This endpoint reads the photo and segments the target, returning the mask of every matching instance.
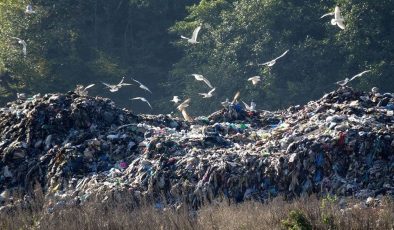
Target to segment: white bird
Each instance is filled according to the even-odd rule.
[[[26,6],[26,8],[25,13],[28,14],[32,14],[36,13],[33,9],[32,4],[31,6],[30,4]]]
[[[133,85],[128,83],[123,83],[125,78],[123,77],[121,81],[117,84],[116,85],[112,85],[102,82],[102,84],[104,84],[108,89],[109,87],[109,91],[112,92],[117,92],[122,86],[126,86]]]
[[[135,79],[131,78],[131,79],[140,85],[139,87],[142,89],[147,91],[151,93],[152,95],[152,92],[147,88],[149,87],[147,87],[140,82]]]
[[[18,40],[18,43],[22,45],[23,47],[23,52],[25,58],[27,54],[27,44],[24,40],[17,37],[11,37]]]
[[[334,25],[338,25],[338,27],[342,28],[340,29],[345,29],[344,18],[341,16],[340,9],[337,5],[335,8],[334,14],[334,18],[332,19],[331,20],[331,24]]]
[[[75,90],[73,91],[77,94],[81,96],[87,96],[88,94],[87,88],[88,89],[94,86],[96,84],[91,84],[85,87],[82,85],[77,85]]]
[[[215,88],[214,88],[207,93],[200,93],[198,94],[203,96],[203,98],[209,98],[213,96],[212,94],[215,90]]]
[[[210,88],[213,88],[211,84],[203,75],[197,74],[192,74],[192,76],[194,76],[196,80],[200,81],[204,81]]]
[[[246,109],[246,110],[251,111],[255,111],[256,107],[256,103],[252,100],[250,106],[243,101],[242,101]]]
[[[140,100],[148,104],[151,109],[152,109],[152,107],[150,103],[149,104],[148,100],[143,97],[136,97],[129,100]]]
[[[273,66],[276,62],[276,61],[286,55],[289,50],[286,50],[285,52],[276,58],[270,61],[260,64],[257,65],[261,66],[259,65],[265,65],[269,67]]]
[[[345,86],[346,85],[353,80],[359,77],[360,77],[366,73],[370,72],[372,70],[367,70],[365,71],[364,71],[360,73],[355,75],[352,78],[348,79],[350,78],[345,78],[345,79],[337,82],[335,83],[341,86]]]
[[[176,103],[174,104],[177,104],[181,101],[178,96],[173,96],[173,99],[169,101]]]
[[[181,111],[188,107],[191,99],[189,98],[187,99],[179,105],[178,105],[177,109],[180,111]]]
[[[189,43],[193,44],[200,43],[198,42],[197,41],[197,37],[199,32],[201,28],[201,26],[197,26],[199,27],[195,28],[195,30],[194,30],[191,38],[188,38],[182,35],[181,37],[182,39],[186,39]]]
[[[257,83],[261,81],[260,76],[254,76],[252,77],[251,77],[247,80],[250,81],[251,81],[253,85],[259,84]]]
[[[223,102],[221,102],[221,105],[226,108],[231,105],[231,103],[227,97],[226,100]]]

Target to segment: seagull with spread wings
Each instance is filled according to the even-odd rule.
[[[286,50],[284,53],[272,60],[261,64],[258,64],[258,66],[265,65],[269,67],[271,67],[276,64],[276,61],[286,55],[289,50]]]
[[[346,78],[343,80],[336,82],[336,84],[342,86],[342,87],[346,85],[350,82],[359,77],[360,77],[365,74],[371,71],[372,70],[368,70],[364,71],[360,73],[355,75],[351,78],[349,79],[350,78]]]
[[[173,96],[173,99],[169,101],[174,102],[174,104],[177,104],[181,101],[178,96]]]
[[[215,88],[214,88],[207,93],[200,93],[198,94],[203,96],[203,98],[209,98],[213,96],[212,94],[215,90]]]
[[[111,85],[107,83],[102,82],[102,84],[106,86],[108,89],[109,87],[109,91],[112,92],[117,92],[121,87],[126,86],[133,85],[128,83],[123,83],[125,78],[124,76],[121,81],[117,84],[115,85]]]
[[[152,95],[152,93],[149,89],[149,88],[144,85],[140,82],[133,78],[130,78],[137,83],[138,83],[140,88],[151,93]]]
[[[334,13],[334,17],[335,18],[331,19],[331,24],[333,25],[337,25],[339,28],[344,29],[345,29],[344,19],[341,15],[341,12],[339,7],[337,6],[336,5]]]
[[[261,77],[259,76],[254,76],[252,77],[251,77],[247,80],[250,81],[251,81],[253,85],[255,85],[257,84],[261,81]]]
[[[181,111],[188,107],[191,99],[189,98],[187,99],[179,105],[178,105],[177,109],[180,111]]]
[[[202,75],[198,74],[192,74],[192,76],[194,76],[197,81],[202,81],[206,83],[204,84],[206,84],[212,89],[213,87],[209,81]]]
[[[148,104],[148,105],[152,110],[152,107],[150,103],[149,104],[148,100],[143,97],[136,97],[129,100],[140,100]]]
[[[201,29],[201,26],[197,26],[199,27],[195,28],[195,30],[194,30],[191,38],[188,38],[182,35],[181,38],[187,40],[189,43],[194,44],[199,43],[198,41],[197,43],[197,38],[198,34]]]

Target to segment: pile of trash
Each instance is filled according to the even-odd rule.
[[[118,109],[110,99],[80,95],[75,93],[39,95],[10,103],[0,110],[0,205],[9,205],[14,198],[12,194],[21,194],[29,198],[37,185],[41,188],[48,202],[48,210],[70,204],[81,204],[92,199],[101,199],[103,202],[120,194],[127,194],[132,198],[151,197],[160,208],[164,202],[177,205],[185,202],[195,207],[221,196],[239,202],[249,199],[264,200],[279,195],[289,198],[315,193],[357,197],[363,199],[385,195],[394,196],[394,95],[389,93],[381,94],[377,92],[356,92],[346,86],[325,95],[319,100],[310,102],[304,106],[295,106],[275,112],[246,110],[237,103],[230,104],[209,116],[196,117],[191,123],[169,115],[135,115],[124,109]]]

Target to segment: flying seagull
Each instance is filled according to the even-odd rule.
[[[77,94],[81,96],[87,96],[88,94],[87,88],[88,89],[94,86],[96,84],[91,84],[85,87],[82,85],[77,85],[75,90],[73,91]]]
[[[181,111],[188,107],[190,102],[190,98],[187,99],[179,105],[178,105],[177,109],[180,111]]]
[[[355,75],[352,78],[348,79],[350,78],[345,78],[345,79],[337,82],[335,83],[341,86],[345,86],[346,85],[353,80],[359,77],[360,77],[366,73],[370,72],[372,70],[367,70],[365,71],[364,71],[360,73]]]
[[[32,4],[31,6],[30,4],[26,6],[26,8],[25,13],[28,14],[32,14],[36,13],[33,9]]]
[[[188,38],[182,35],[181,37],[182,39],[186,39],[189,43],[193,44],[200,43],[198,42],[197,41],[197,37],[199,32],[201,28],[201,26],[197,26],[199,27],[195,28],[195,30],[194,30],[191,38]]]
[[[18,43],[22,45],[23,47],[23,52],[25,58],[27,54],[27,44],[24,40],[17,37],[11,37],[18,40]]]
[[[335,8],[334,14],[334,18],[332,19],[331,20],[331,24],[334,25],[338,25],[338,27],[342,28],[340,29],[345,29],[344,18],[341,16],[340,9],[337,5]]]
[[[152,95],[152,92],[144,85],[140,82],[133,78],[130,78],[141,86],[138,86],[142,89],[147,91],[151,93]]]
[[[215,88],[214,88],[207,93],[200,93],[198,94],[203,96],[203,98],[209,98],[213,96],[212,94],[215,90]]]
[[[178,96],[173,96],[173,99],[169,101],[176,103],[174,104],[177,104],[181,101]]]
[[[151,109],[152,109],[152,108],[151,104],[147,101],[148,100],[143,97],[136,97],[129,100],[140,100],[148,104]]]
[[[192,76],[194,76],[196,80],[200,81],[204,81],[210,88],[213,88],[211,84],[203,75],[197,74],[192,74]]]
[[[184,108],[182,111],[181,109],[181,112],[185,120],[190,122],[194,120],[188,115],[188,114]]]
[[[257,65],[262,66],[260,65],[265,65],[269,67],[270,67],[276,64],[276,61],[286,55],[289,50],[286,50],[285,52],[276,58],[270,61],[260,64]]]
[[[251,77],[247,80],[250,81],[251,81],[253,85],[259,84],[257,83],[261,81],[260,76],[254,76],[252,77]]]
[[[252,100],[250,106],[243,101],[242,101],[246,109],[246,110],[251,111],[255,111],[256,107],[256,103]]]
[[[112,85],[102,82],[103,86],[104,84],[108,89],[109,87],[109,91],[112,92],[117,92],[122,86],[126,86],[133,85],[128,83],[123,83],[125,78],[124,76],[121,81],[117,84],[116,85]]]

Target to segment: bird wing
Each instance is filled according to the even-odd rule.
[[[242,101],[244,105],[247,110],[250,110],[250,106],[243,101]]]
[[[265,65],[269,65],[272,61],[273,60],[266,62],[265,63],[257,64],[259,66]]]
[[[96,84],[91,84],[87,86],[86,85],[85,90],[86,90],[94,86]]]
[[[181,35],[181,38],[184,39],[188,40],[190,38],[184,37],[186,36]]]
[[[125,77],[122,77],[121,81],[117,84],[119,85],[122,85],[124,81]]]
[[[334,12],[329,12],[331,13],[327,13],[321,16],[320,18],[323,18],[327,16],[333,16],[334,14]]]
[[[203,78],[203,75],[197,74],[190,74],[195,77],[196,80],[199,80]]]
[[[285,52],[273,60],[279,60],[277,59],[281,58],[286,55],[289,50],[286,50]]]
[[[141,88],[151,93],[152,95],[152,93],[145,85],[141,84],[140,83],[140,88]]]
[[[17,39],[19,43],[19,41],[21,41],[23,40],[17,37],[12,37],[10,38]]]
[[[129,99],[131,100],[143,100],[145,98],[139,97],[135,97],[133,98]]]
[[[190,121],[188,122],[192,121],[191,117],[188,115],[185,109],[182,109],[181,112],[185,120]]]
[[[345,25],[343,21],[344,20],[340,20],[336,21],[336,23],[338,26],[339,27],[342,29],[345,29]]]
[[[337,5],[335,8],[334,15],[335,19],[338,19],[336,20],[341,19],[342,19],[340,9]]]
[[[113,87],[112,86],[112,85],[102,82],[102,84],[109,88]]]
[[[363,75],[366,73],[371,71],[372,70],[367,70],[362,72],[358,74],[357,74],[350,79],[350,81],[362,76]]]
[[[209,80],[204,77],[202,77],[202,79],[210,88],[214,88],[213,87],[211,84],[209,81],[207,81]]]
[[[195,41],[197,40],[197,37],[199,32],[201,28],[201,26],[199,26],[193,31],[192,38],[191,39]]]
[[[240,91],[237,91],[237,92],[234,97],[232,103],[233,103],[238,99],[240,95]]]
[[[22,49],[23,51],[24,56],[28,55],[27,54],[27,47],[25,43],[22,43],[23,47]]]
[[[217,88],[214,88],[208,92],[208,94],[212,94],[215,90]]]

